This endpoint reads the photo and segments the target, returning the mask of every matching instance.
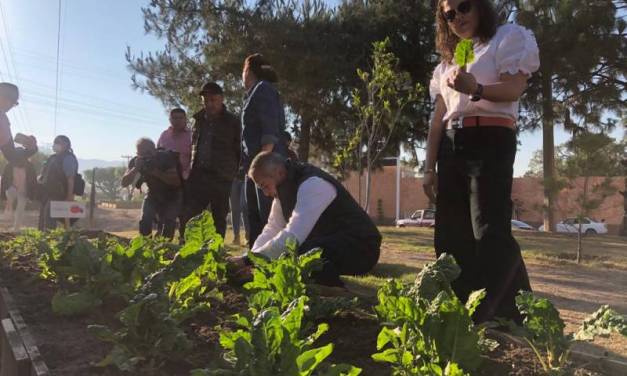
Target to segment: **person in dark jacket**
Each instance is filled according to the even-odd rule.
[[[194,120],[192,139],[192,165],[190,175],[185,184],[185,201],[182,219],[182,230],[187,221],[207,208],[211,210],[217,232],[224,237],[226,232],[226,220],[229,210],[229,203],[232,184],[239,167],[241,151],[241,129],[239,119],[227,110],[224,104],[223,90],[217,83],[211,82],[204,85],[200,93],[203,99],[205,108],[193,116]]]
[[[262,151],[271,151],[287,157],[287,144],[281,140],[282,133],[285,129],[285,111],[279,94],[273,83],[278,82],[278,75],[259,53],[246,57],[242,77],[247,93],[242,112],[242,160],[243,168],[247,171],[254,157]],[[256,188],[252,179],[246,177],[246,194],[249,225],[248,241],[249,247],[253,245],[267,222],[271,205],[271,200],[263,195],[261,191]]]
[[[368,215],[337,180],[317,167],[289,159],[273,152],[262,152],[253,161],[248,174],[263,191],[266,196],[274,198],[268,223],[250,251],[270,259],[275,259],[285,252],[288,241],[293,240],[299,244],[298,252],[302,254],[317,247],[322,249],[323,268],[312,275],[316,282],[323,285],[336,287],[343,286],[340,275],[362,275],[369,272],[377,264],[380,254],[381,236],[377,228]],[[232,270],[244,270],[250,263],[247,256],[230,259]]]
[[[157,235],[172,239],[176,228],[176,220],[180,213],[182,200],[182,174],[180,166],[178,153],[172,151],[157,149],[153,141],[147,138],[140,138],[136,144],[136,156],[129,161],[128,169],[122,178],[121,186],[126,187],[132,184],[139,190],[144,183],[149,187],[142,206],[142,215],[139,224],[139,233],[144,236],[152,236],[155,221],[157,225]]]
[[[53,140],[53,148],[54,154],[48,158],[43,167],[42,172],[38,180],[40,187],[39,198],[41,203],[40,208],[39,229],[43,231],[51,228],[55,228],[62,219],[56,219],[51,217],[50,212],[50,201],[74,201],[75,193],[75,185],[79,167],[77,159],[73,152],[71,142],[67,136],[59,135]],[[71,220],[65,219],[65,228],[76,222],[76,219]]]

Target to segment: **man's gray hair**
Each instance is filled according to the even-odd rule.
[[[153,140],[149,138],[145,137],[141,137],[143,138],[138,139],[136,143],[136,147],[143,147],[149,145],[153,147],[151,148],[156,148],[156,146]]]
[[[264,174],[270,174],[278,168],[285,166],[286,158],[283,156],[277,153],[266,151],[258,154],[253,160],[250,167],[248,172],[248,176],[252,177],[255,172],[260,172]]]

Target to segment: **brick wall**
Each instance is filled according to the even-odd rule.
[[[388,166],[373,173],[369,213],[373,219],[379,223],[392,224],[395,217],[396,167]],[[543,187],[540,179],[527,177],[514,178],[512,190],[512,198],[515,207],[513,216],[537,227],[542,224]],[[422,190],[422,179],[413,176],[410,172],[402,173],[400,207],[401,217],[409,216],[414,210],[429,208],[429,202]],[[600,220],[604,218],[611,234],[618,234],[622,225],[623,213],[623,196],[618,192],[607,198],[598,209],[591,212],[590,216]],[[575,200],[582,191],[583,183],[583,178],[579,178],[573,189],[564,189],[558,196],[556,204],[556,216],[557,220],[576,215],[576,209]],[[359,175],[351,174],[343,183],[356,200],[359,196]],[[619,191],[625,191],[625,183],[623,178],[612,178],[612,184]],[[365,174],[361,177],[362,185],[362,206],[365,199],[365,186],[366,178]],[[604,178],[599,177],[591,179],[591,186],[600,183]]]

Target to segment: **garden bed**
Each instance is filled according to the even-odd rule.
[[[109,302],[88,314],[78,317],[61,317],[53,314],[50,303],[59,286],[38,277],[39,270],[33,260],[26,257],[14,261],[9,265],[0,263],[0,285],[8,288],[14,297],[15,303],[31,330],[43,358],[53,375],[73,376],[94,375],[125,375],[113,367],[100,368],[93,366],[108,354],[111,348],[110,344],[101,341],[87,332],[87,326],[93,324],[107,325],[114,328],[120,324],[114,315],[124,306]],[[354,365],[363,369],[362,375],[374,376],[391,374],[389,365],[373,361],[371,355],[376,352],[377,336],[382,327],[372,313],[372,301],[363,300],[355,306],[319,320],[328,323],[331,329],[316,341],[321,344],[334,343],[335,348],[328,360],[334,363],[345,363]],[[245,296],[240,288],[224,285],[220,289],[224,297],[219,301],[212,301],[210,310],[200,314],[188,321],[184,330],[194,345],[183,363],[168,363],[160,371],[165,375],[188,375],[193,368],[224,365],[223,351],[219,343],[220,328],[233,325],[228,321],[232,314],[245,312],[248,306]],[[482,365],[476,375],[542,375],[541,369],[531,349],[515,340],[494,332],[487,336],[499,342],[498,349],[483,355]],[[589,363],[585,359],[570,366],[566,374],[589,375],[619,375],[613,370],[609,370],[600,363]],[[89,233],[89,237],[97,237],[99,233]],[[0,235],[5,240],[11,237]]]

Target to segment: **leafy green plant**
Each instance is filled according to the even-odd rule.
[[[526,332],[525,339],[534,352],[544,371],[549,374],[558,375],[563,373],[563,369],[568,360],[573,339],[573,335],[565,335],[564,332],[565,325],[557,310],[548,299],[536,297],[531,292],[521,292],[516,298],[516,303],[520,311],[525,317],[523,324]]]
[[[618,313],[607,305],[604,305],[586,319],[584,321],[581,327],[575,335],[575,339],[578,340],[591,341],[597,336],[607,337],[612,333],[617,333],[627,337],[627,317]]]
[[[182,329],[178,326],[178,322],[169,315],[169,303],[166,297],[153,293],[146,295],[140,294],[131,301],[130,305],[117,315],[122,325],[122,329],[116,332],[105,326],[99,325],[88,325],[88,330],[99,339],[114,345],[108,356],[96,365],[102,367],[113,365],[122,371],[134,371],[141,366],[143,370],[153,371],[162,366],[165,360],[180,359],[191,349],[191,344]]]
[[[481,349],[480,344],[483,332],[474,326],[471,317],[485,295],[485,291],[481,290],[473,293],[465,305],[452,293],[450,282],[459,275],[459,269],[451,256],[443,255],[435,262],[427,265],[419,275],[414,285],[404,285],[396,280],[387,281],[378,292],[378,304],[374,309],[383,325],[377,341],[377,353],[372,356],[375,361],[391,363],[394,375],[431,375],[464,374],[460,367],[469,370],[476,370],[481,362]]]
[[[249,253],[249,257],[255,266],[253,273],[253,280],[244,286],[251,294],[249,301],[251,308],[258,312],[270,306],[275,306],[282,310],[286,309],[289,304],[300,297],[307,295],[306,281],[309,276],[321,263],[320,259],[322,250],[318,249],[312,250],[302,255],[298,255],[296,242],[292,241],[287,243],[287,251],[279,258],[271,262],[253,253]]]
[[[209,309],[211,299],[220,297],[218,287],[225,281],[226,267],[222,245],[222,238],[216,233],[212,217],[207,211],[189,221],[186,230],[186,243],[176,254],[172,260],[162,261],[163,254],[156,257],[145,256],[150,266],[129,273],[130,268],[126,269],[126,276],[143,273],[158,265],[165,265],[145,278],[136,295],[130,302],[129,306],[117,315],[122,326],[117,332],[105,326],[94,325],[89,327],[90,331],[100,339],[114,344],[110,354],[98,365],[104,367],[112,365],[123,371],[133,371],[138,369],[154,371],[167,360],[178,360],[185,356],[191,345],[180,325],[184,321],[200,311]],[[146,244],[142,241],[131,245],[132,249],[145,249]],[[137,255],[138,251],[126,252],[131,258]],[[171,250],[165,246],[165,251]]]
[[[470,39],[463,39],[458,42],[455,50],[454,57],[455,63],[460,67],[465,67],[469,64],[473,63],[475,56],[474,57],[473,41]]]
[[[606,305],[602,307],[586,319],[576,334],[564,334],[565,325],[558,311],[548,299],[536,297],[531,292],[521,292],[516,298],[516,303],[520,311],[525,316],[523,336],[534,352],[544,371],[551,375],[561,375],[565,373],[565,367],[568,362],[571,348],[576,341],[591,341],[597,336],[608,336],[612,331],[627,336],[627,319]]]
[[[235,316],[239,330],[224,332],[220,334],[220,343],[227,351],[225,358],[234,368],[227,370],[197,370],[191,374],[195,376],[210,375],[262,375],[309,376],[320,370],[323,362],[333,352],[333,344],[317,347],[313,346],[314,342],[329,329],[327,324],[319,324],[316,331],[307,337],[302,336],[304,318],[306,307],[307,297],[301,296],[289,304],[283,312],[277,305],[267,308],[260,312],[251,320],[243,316]],[[331,367],[326,373],[315,373],[319,375],[346,375],[355,376],[361,373],[361,369],[345,365]]]

